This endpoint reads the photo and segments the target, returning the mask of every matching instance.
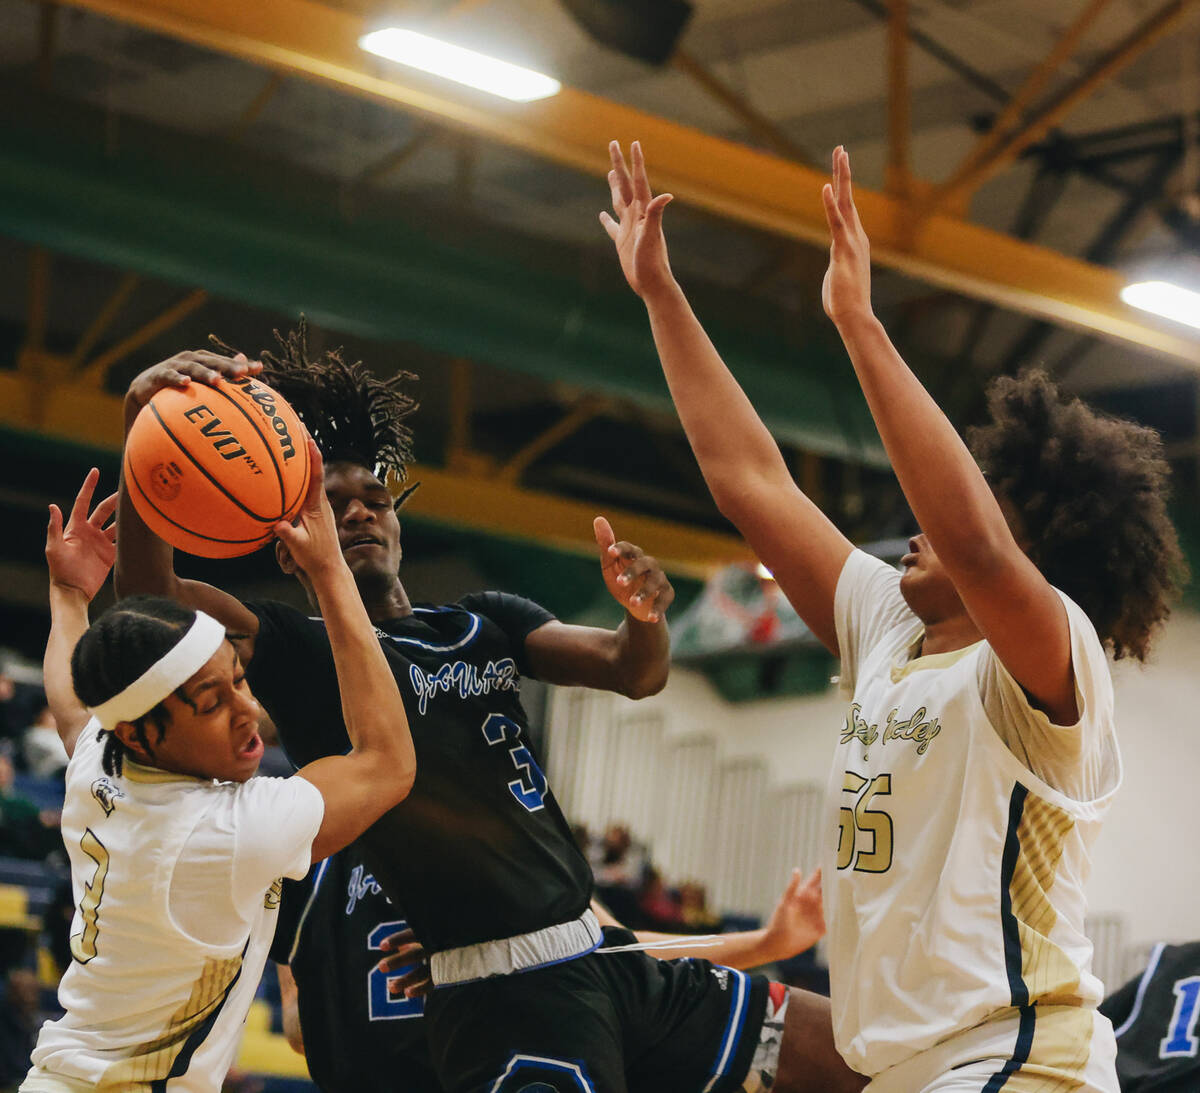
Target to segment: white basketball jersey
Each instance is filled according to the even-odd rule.
[[[101,765],[103,747],[93,721],[81,734],[67,771],[62,830],[70,860],[76,907],[71,939],[73,961],[60,982],[59,999],[66,1016],[42,1027],[33,1056],[35,1066],[21,1089],[59,1088],[56,1075],[102,1090],[142,1090],[216,1093],[234,1057],[275,929],[281,882],[266,879],[248,921],[230,924],[228,945],[216,946],[194,939],[178,925],[172,913],[171,892],[180,855],[193,832],[219,814],[258,824],[245,837],[270,842],[281,873],[301,878],[308,869],[311,844],[323,814],[323,800],[315,787],[301,779],[255,779],[240,785],[154,771],[126,761],[123,777],[107,777]],[[213,898],[214,909],[229,903]]]
[[[1109,1048],[1093,1011],[1104,990],[1090,969],[1092,946],[1082,931],[1090,848],[1112,794],[1087,802],[1074,801],[1039,779],[1006,747],[986,714],[979,688],[980,658],[993,655],[984,641],[954,653],[908,659],[922,625],[896,598],[883,597],[883,621],[868,635],[851,633],[855,585],[887,586],[881,562],[855,551],[839,581],[837,616],[842,653],[852,652],[853,697],[840,735],[826,799],[825,824],[832,837],[823,875],[835,1038],[846,1062],[865,1075],[907,1074],[898,1082],[882,1078],[872,1088],[919,1091],[930,1078],[913,1059],[939,1046],[945,1069],[982,1056],[1007,1055],[987,1089],[1077,1089],[1116,1088]],[[1103,649],[1083,611],[1065,597],[1081,715],[1111,729],[1113,696]],[[961,1035],[961,1053],[947,1050]]]

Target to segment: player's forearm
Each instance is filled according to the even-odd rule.
[[[628,614],[616,632],[616,684],[613,689],[631,698],[642,698],[658,693],[666,685],[670,666],[670,641],[668,627],[665,618],[656,623],[641,622]]]
[[[59,584],[52,580],[50,586],[51,627],[43,661],[44,687],[48,704],[61,733],[78,729],[81,720],[86,720],[86,710],[74,691],[71,675],[71,657],[75,646],[89,626],[87,596],[80,589]]]
[[[771,945],[765,929],[760,929],[718,935],[701,943],[695,937],[639,931],[635,934],[641,944],[654,943],[679,942],[678,948],[665,944],[650,951],[657,959],[670,960],[691,957],[699,957],[721,965],[743,970],[774,962],[792,954],[783,954]]]
[[[779,448],[707,335],[679,286],[674,285],[645,299],[655,343],[670,391],[685,432],[715,501],[724,512],[734,509],[745,493],[746,482],[755,478],[791,480]]]
[[[406,714],[393,673],[386,659],[350,572],[339,555],[335,564],[309,574],[318,599],[332,649],[341,697],[343,719],[355,751],[377,755],[408,788],[415,774],[415,757]]]
[[[983,476],[956,430],[895,349],[881,323],[869,312],[838,323],[840,332],[892,465],[914,515],[952,576],[965,568],[988,564],[997,554],[1016,548],[1002,513]]]

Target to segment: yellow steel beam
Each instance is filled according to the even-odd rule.
[[[32,249],[29,256],[28,279],[28,291],[26,311],[26,336],[24,346],[25,351],[35,353],[42,351],[45,345],[45,337],[48,321],[51,269],[52,260],[50,252],[43,247],[37,246]]]
[[[607,140],[640,138],[648,152],[656,185],[697,206],[766,231],[823,246],[828,240],[820,197],[824,173],[568,87],[554,97],[527,104],[508,103],[368,58],[356,44],[367,23],[362,17],[307,0],[69,0],[75,6],[397,106],[602,178],[608,169]],[[860,212],[872,236],[875,261],[941,287],[1140,346],[1200,366],[1197,339],[1180,327],[1152,319],[1120,302],[1121,275],[959,220],[932,214],[917,224],[914,205],[887,195],[858,190]]]
[[[1123,39],[1089,70],[1051,100],[1047,105],[1015,132],[1003,136],[989,148],[985,154],[970,157],[948,182],[936,189],[931,199],[932,204],[951,202],[970,192],[1017,158],[1025,149],[1043,137],[1072,110],[1173,29],[1196,8],[1196,0],[1171,0]]]
[[[208,293],[202,289],[196,289],[166,309],[121,341],[87,363],[78,374],[79,383],[88,386],[99,386],[110,368],[160,334],[165,332],[203,305],[208,300]]]
[[[561,418],[537,436],[532,439],[499,468],[499,477],[508,483],[516,483],[525,470],[537,460],[598,416],[603,411],[605,404],[601,399],[583,398]]]
[[[932,201],[940,205],[953,192],[961,192],[961,180],[973,172],[999,149],[1012,129],[1062,65],[1074,52],[1082,38],[1111,0],[1091,0],[1072,25],[1063,33],[1054,47],[1039,65],[1033,70],[996,119],[988,132],[978,142],[945,186],[935,191]]]
[[[494,473],[471,473],[417,465],[410,470],[411,480],[423,483],[405,506],[405,513],[463,529],[549,545],[569,552],[592,556],[596,551],[591,522],[598,513],[607,516],[621,538],[636,542],[658,558],[670,573],[704,579],[725,563],[753,560],[745,542],[735,536],[650,517],[608,506],[601,507],[510,484]],[[75,443],[119,451],[122,441],[122,399],[77,382],[40,388],[35,378],[19,372],[0,370],[0,424],[39,432]],[[33,415],[39,396],[43,397],[39,419]]]
[[[141,282],[137,273],[125,273],[116,288],[80,337],[69,358],[70,366],[73,370],[81,368],[87,357]]]
[[[238,142],[244,137],[248,129],[262,114],[284,84],[284,78],[278,71],[270,73],[266,82],[229,128],[228,136],[231,141]]]

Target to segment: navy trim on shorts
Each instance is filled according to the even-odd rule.
[[[731,1063],[735,1060],[749,1007],[751,988],[750,979],[745,973],[732,969],[728,969],[736,981],[737,991],[732,1003],[714,1069],[701,1093],[709,1093],[720,1079],[725,1076]]]

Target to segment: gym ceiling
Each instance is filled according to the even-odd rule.
[[[483,576],[580,611],[594,595],[586,553],[595,511],[693,580],[746,551],[713,508],[668,402],[641,307],[624,286],[596,214],[607,203],[606,140],[643,140],[654,184],[677,195],[666,217],[673,265],[717,342],[784,446],[799,479],[856,538],[906,534],[910,520],[818,296],[826,254],[818,192],[830,149],[848,145],[877,262],[876,305],[904,354],[960,426],[979,418],[990,378],[1039,362],[1066,388],[1163,431],[1185,524],[1197,508],[1199,332],[1123,305],[1120,287],[1152,275],[1200,288],[1200,2],[1140,0],[699,0],[668,61],[656,66],[598,43],[572,15],[650,10],[651,0],[71,0],[0,0],[0,442],[1,620],[40,628],[42,515],[96,460],[115,477],[120,395],[138,369],[216,334],[252,353],[306,312],[316,350],[341,345],[379,370],[417,371],[419,490],[405,513],[410,561],[452,584]],[[555,75],[564,90],[537,103],[511,104],[368,55],[356,46],[361,33],[387,23],[405,24]],[[262,586],[272,571],[269,556],[244,563],[235,576]]]

